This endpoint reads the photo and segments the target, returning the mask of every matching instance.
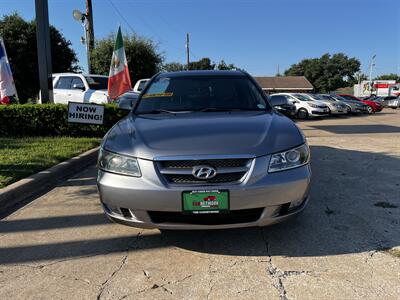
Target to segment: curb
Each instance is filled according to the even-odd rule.
[[[63,179],[72,174],[83,169],[91,164],[96,162],[99,148],[99,146],[67,160],[40,172],[18,181],[0,190],[0,212],[3,212],[12,207],[17,205],[55,185],[60,179]]]

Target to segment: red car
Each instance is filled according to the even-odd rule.
[[[383,108],[383,106],[379,103],[373,101],[367,100],[363,100],[356,97],[352,95],[346,94],[339,94],[339,96],[343,97],[350,100],[360,101],[368,105],[368,107],[367,109],[369,114],[376,112],[380,112]]]

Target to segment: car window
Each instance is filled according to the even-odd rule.
[[[292,103],[297,100],[297,99],[292,96],[288,95],[284,95],[289,102]]]
[[[265,110],[267,105],[261,93],[250,79],[244,76],[188,76],[186,77],[163,77],[157,78],[151,83],[146,92],[141,98],[136,111],[138,113],[144,113],[156,110],[187,111],[200,110],[210,108],[222,109]]]
[[[272,94],[271,99],[276,100],[285,101],[286,103],[287,99],[287,96],[283,95],[273,95]]]
[[[304,95],[300,94],[295,94],[295,97],[301,101],[312,101],[311,99]]]
[[[69,76],[61,76],[58,80],[54,88],[57,89],[71,89],[71,85],[73,77]]]
[[[85,78],[88,84],[90,89],[95,90],[107,90],[108,88],[108,77],[94,76],[85,76]]]
[[[71,84],[71,88],[72,87],[76,84],[78,86],[85,87],[83,82],[81,78],[77,77],[73,77]]]

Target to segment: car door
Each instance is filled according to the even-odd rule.
[[[53,93],[54,99],[54,103],[65,104],[67,104],[69,100],[70,96],[71,84],[73,78],[70,76],[60,76],[56,83],[55,82]]]
[[[84,101],[85,90],[86,90],[83,80],[79,77],[77,76],[73,76],[71,81],[71,85],[70,92],[68,97],[69,97],[68,101],[71,102],[78,102],[83,103]]]

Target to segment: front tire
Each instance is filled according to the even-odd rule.
[[[308,113],[306,109],[302,108],[300,110],[299,108],[298,114],[298,118],[301,119],[307,119],[308,117]]]
[[[370,106],[368,106],[367,109],[368,114],[372,114],[373,112],[373,108]]]

